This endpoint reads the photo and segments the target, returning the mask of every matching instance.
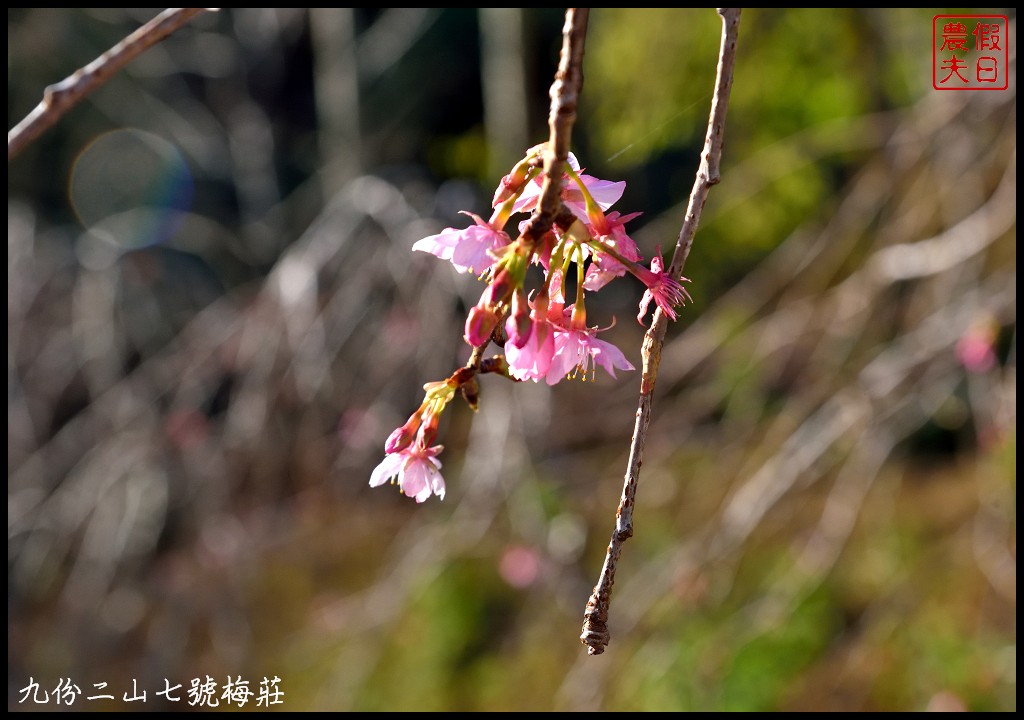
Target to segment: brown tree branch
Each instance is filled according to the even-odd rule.
[[[128,36],[94,60],[63,80],[44,89],[43,99],[31,112],[8,133],[8,157],[9,161],[91,92],[96,89],[137,56],[171,34],[201,12],[215,10],[210,8],[169,8]]]
[[[646,436],[650,421],[654,388],[669,318],[658,307],[651,326],[645,336],[641,351],[643,363],[640,397],[621,498],[616,515],[616,521],[600,576],[585,610],[581,642],[588,646],[588,654],[601,654],[611,638],[607,624],[615,571],[624,541],[633,535],[633,510]],[[673,278],[678,279],[683,271],[710,187],[720,181],[719,168],[727,109],[732,82],[740,13],[739,9],[718,8],[723,25],[715,89],[712,101],[707,133],[699,167],[669,271]]]
[[[544,154],[543,184],[537,210],[522,233],[537,242],[551,227],[562,208],[561,194],[564,165],[567,161],[580,90],[583,82],[582,63],[589,12],[589,8],[570,8],[566,11],[559,65],[550,92],[551,101],[549,117],[550,136]]]

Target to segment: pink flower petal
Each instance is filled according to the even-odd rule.
[[[432,254],[441,259],[450,260],[455,247],[459,241],[459,235],[462,231],[452,228],[447,228],[439,234],[426,237],[413,244],[412,249],[416,251],[426,252]]]
[[[591,195],[601,208],[602,210],[606,210],[621,198],[624,192],[626,185],[626,181],[612,181],[602,180],[585,174],[580,176],[581,179]]]
[[[581,362],[583,353],[579,338],[580,333],[572,332],[556,331],[556,349],[546,377],[547,385],[554,385],[567,377]]]
[[[441,233],[419,240],[412,246],[412,250],[430,253],[441,259],[450,261],[457,271],[465,273],[481,274],[492,266],[495,261],[493,253],[508,244],[510,240],[506,234],[491,227],[485,223],[481,225],[479,219],[473,216],[478,223],[463,229],[447,228]]]
[[[390,479],[398,475],[404,462],[404,458],[402,454],[388,454],[376,467],[371,474],[369,483],[371,487],[376,487],[385,484]]]
[[[506,359],[509,365],[509,374],[520,381],[531,380],[536,382],[547,374],[555,351],[554,329],[546,322],[535,322],[527,341],[522,348],[516,348],[513,342],[506,343],[505,350]]]
[[[592,350],[591,354],[596,364],[602,367],[614,378],[616,377],[615,368],[626,370],[635,370],[634,366],[627,360],[621,350],[609,342],[593,339],[591,343]]]

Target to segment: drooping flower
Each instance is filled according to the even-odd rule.
[[[639,305],[638,321],[642,325],[650,303],[652,299],[672,321],[676,319],[675,307],[684,304],[685,300],[693,301],[685,288],[665,271],[659,248],[651,261],[651,269],[648,270],[639,265],[630,269],[647,287]],[[680,280],[689,282],[687,278],[681,277]]]
[[[497,259],[495,253],[510,243],[508,235],[503,231],[494,227],[477,215],[463,210],[462,213],[474,219],[475,224],[463,229],[447,228],[439,234],[429,236],[418,241],[412,246],[412,250],[430,253],[441,259],[449,260],[459,273],[469,272],[479,275],[492,267]]]
[[[570,329],[555,332],[555,352],[546,376],[547,384],[553,385],[573,373],[581,373],[583,377],[595,371],[597,366],[602,366],[614,379],[615,369],[628,370],[635,369],[620,350],[612,344],[597,338],[598,328]]]
[[[608,181],[584,174],[580,174],[580,179],[602,210],[606,210],[621,198],[626,185],[625,181]],[[586,203],[582,192],[566,174],[563,181],[562,196],[563,201],[577,217],[586,222]],[[543,183],[542,175],[529,182],[513,207],[514,212],[532,211],[538,202]],[[568,164],[575,172],[580,173],[580,166],[574,154],[568,153]]]
[[[371,487],[377,487],[389,481],[397,482],[402,493],[415,499],[418,503],[422,503],[432,495],[436,495],[443,501],[445,493],[445,483],[440,471],[442,464],[435,458],[444,448],[439,445],[427,448],[417,442],[398,452],[386,454],[384,459],[372,472],[369,483]]]

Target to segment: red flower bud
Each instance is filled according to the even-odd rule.
[[[391,454],[400,452],[410,446],[421,423],[421,418],[418,411],[410,417],[405,424],[392,432],[388,438],[385,445],[385,454]]]
[[[465,339],[468,344],[475,347],[487,343],[499,321],[499,317],[496,311],[490,307],[478,305],[471,309],[465,325]]]
[[[531,311],[525,295],[521,290],[516,290],[513,295],[513,307],[511,321],[506,328],[515,347],[522,349],[528,342],[532,328]]]

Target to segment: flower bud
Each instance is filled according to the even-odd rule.
[[[497,207],[514,196],[516,192],[522,185],[526,178],[526,167],[521,173],[517,173],[515,169],[510,173],[502,178],[496,190],[492,200],[492,207]]]
[[[466,322],[464,338],[468,344],[475,347],[487,343],[499,320],[498,314],[492,307],[477,305],[471,309]]]
[[[419,411],[410,417],[405,424],[392,432],[388,438],[385,445],[385,454],[391,454],[400,452],[410,446],[421,423],[421,419]]]
[[[510,172],[502,178],[492,200],[492,207],[495,207],[516,195],[529,178],[531,168],[544,148],[543,143],[530,149],[524,158],[517,163]]]
[[[518,289],[513,293],[512,308],[512,314],[505,328],[510,339],[516,347],[522,349],[528,341],[532,327],[531,312],[525,293]]]

